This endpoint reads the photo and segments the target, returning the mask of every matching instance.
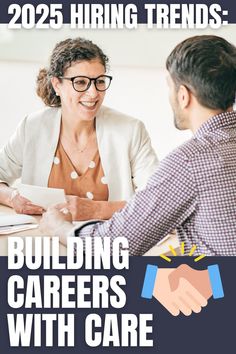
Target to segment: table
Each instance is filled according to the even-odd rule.
[[[161,241],[147,252],[144,256],[157,256],[161,254],[171,254],[170,251],[169,246],[172,246],[177,252],[178,255],[179,253],[179,242],[177,237],[176,234],[170,234],[165,240]],[[7,256],[7,243],[8,237],[17,236],[22,237],[33,236],[31,237],[38,236],[43,236],[43,234],[39,231],[38,227],[37,229],[35,229],[19,232],[9,235],[0,235],[0,256]],[[1,205],[0,206],[0,213],[15,214],[14,210],[8,207]],[[59,251],[61,256],[66,256],[66,247],[62,244],[60,244],[60,249]],[[39,223],[41,217],[39,216],[35,216],[35,217]]]

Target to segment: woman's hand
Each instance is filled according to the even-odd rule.
[[[22,214],[36,215],[40,215],[42,214],[44,210],[42,207],[32,204],[31,201],[21,196],[17,191],[13,191],[13,195],[11,199],[11,206],[17,213]]]

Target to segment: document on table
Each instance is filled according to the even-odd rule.
[[[22,214],[10,214],[0,213],[0,235],[6,235],[17,232],[24,231],[37,228],[38,226],[36,219],[31,216]]]
[[[60,203],[66,203],[66,201],[64,189],[60,189],[43,187],[31,185],[24,184],[20,184],[18,187],[18,192],[19,190],[20,195],[28,199],[34,204],[42,207],[45,209],[52,205]]]

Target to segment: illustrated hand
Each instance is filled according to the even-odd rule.
[[[170,287],[172,291],[175,291],[178,287],[181,280],[181,279],[185,279],[195,287],[202,295],[205,299],[209,299],[212,295],[212,290],[209,275],[208,270],[196,270],[192,268],[185,264],[181,264],[177,269],[172,272],[169,276]]]
[[[63,208],[67,208],[70,212],[74,221],[83,221],[92,219],[96,218],[95,213],[96,215],[96,205],[97,203],[91,200],[84,198],[80,198],[76,196],[68,195],[66,196],[67,202],[68,203],[64,204],[59,204],[58,203],[57,208],[61,209]]]
[[[46,210],[48,211],[44,213],[40,222],[40,224],[39,228],[41,232],[47,235],[55,236],[56,235],[63,235],[67,233],[71,228],[73,228],[72,220],[72,216],[69,212],[65,214],[65,213],[59,211],[57,207],[51,207]]]
[[[22,214],[36,215],[40,215],[43,213],[44,209],[41,207],[37,205],[32,204],[30,200],[27,199],[22,196],[16,191],[14,191],[11,200],[11,206],[17,213]]]
[[[182,312],[185,316],[189,316],[192,312],[199,313],[203,307],[207,305],[207,301],[205,297],[187,280],[181,277],[178,281],[178,288],[172,289],[169,280],[171,278],[173,283],[175,276],[179,276],[179,272],[175,269],[160,269],[159,267],[157,274],[154,287],[153,296],[174,316],[178,316]]]

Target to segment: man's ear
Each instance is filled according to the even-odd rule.
[[[51,83],[53,87],[55,92],[56,92],[56,95],[60,95],[60,87],[59,89],[60,80],[56,77],[52,77],[51,79]]]
[[[177,95],[178,102],[181,109],[187,108],[190,102],[190,93],[189,89],[185,86],[184,85],[180,85]]]

